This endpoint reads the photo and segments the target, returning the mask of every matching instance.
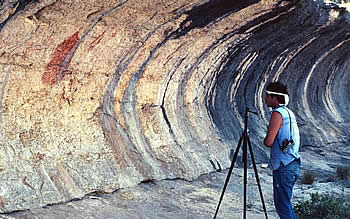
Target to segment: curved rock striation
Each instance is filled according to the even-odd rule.
[[[135,185],[143,181],[182,178],[191,181],[203,174],[227,168],[243,127],[243,113],[247,107],[260,113],[249,117],[249,130],[257,162],[266,162],[269,151],[261,143],[266,130],[268,111],[263,102],[264,86],[274,80],[280,80],[288,85],[291,98],[290,106],[296,113],[302,136],[302,153],[306,157],[305,167],[314,168],[314,161],[323,160],[322,171],[326,171],[338,164],[350,164],[349,143],[349,108],[350,34],[349,15],[346,6],[308,0],[299,1],[245,0],[141,1],[137,0],[72,2],[55,0],[39,1],[16,0],[0,2],[0,64],[1,68],[0,115],[1,126],[0,169],[0,212],[11,212],[79,198],[96,191],[108,192]]]

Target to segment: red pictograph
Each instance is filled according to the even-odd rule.
[[[80,39],[79,37],[79,33],[78,31],[71,36],[67,38],[61,43],[57,46],[53,54],[52,55],[50,62],[46,66],[44,74],[42,76],[42,81],[44,84],[52,86],[53,85],[64,77],[64,74],[67,69],[72,58],[76,50]]]
[[[89,46],[88,51],[91,51],[95,46],[99,44],[103,37],[105,33],[105,31],[103,32],[98,36],[97,37],[93,37],[94,39],[90,44],[90,48]]]

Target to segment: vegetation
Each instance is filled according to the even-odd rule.
[[[308,184],[310,185],[314,183],[312,182],[314,182],[316,178],[314,174],[310,171],[306,171],[303,175],[301,179],[302,184]]]
[[[345,202],[344,198],[338,198],[333,196],[327,195],[323,195],[316,193],[311,193],[311,200],[304,201],[297,203],[294,207],[295,212],[299,218],[304,219],[312,219],[316,218],[329,219],[345,219],[350,217],[350,204]]]
[[[349,176],[350,174],[350,167],[345,167],[339,166],[341,167],[337,167],[336,172],[338,178],[342,180],[345,180],[350,178]]]

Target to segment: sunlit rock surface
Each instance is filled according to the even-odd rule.
[[[0,2],[0,67],[1,71],[0,108],[1,137],[0,158],[0,213],[38,207],[79,198],[94,192],[110,192],[151,180],[176,179],[194,180],[203,174],[227,168],[241,133],[246,106],[260,114],[249,117],[249,134],[254,148],[255,158],[258,163],[267,161],[270,151],[262,146],[269,114],[263,102],[264,86],[275,79],[288,84],[291,100],[290,106],[296,113],[302,136],[303,167],[327,174],[337,166],[350,164],[349,129],[349,109],[350,31],[348,5],[346,1],[336,3],[310,0],[293,1],[253,0],[226,1],[222,0],[200,1],[139,1],[135,0],[103,1],[5,0]]]

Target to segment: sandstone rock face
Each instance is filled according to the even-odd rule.
[[[302,149],[306,168],[318,168],[314,164],[322,164],[322,171],[327,171],[340,163],[349,164],[349,107],[350,36],[349,13],[345,7],[334,7],[321,1],[305,0],[301,1],[247,0],[232,1],[216,0],[186,0],[166,1],[156,0],[86,1],[30,0],[5,1],[0,2],[0,67],[1,71],[0,110],[0,213],[8,212],[68,201],[96,191],[108,192],[135,185],[143,181],[181,178],[191,181],[203,174],[227,168],[243,127],[243,113],[247,107],[258,112],[259,116],[251,115],[249,122],[249,130],[257,162],[267,162],[269,151],[262,144],[268,119],[268,111],[263,102],[264,87],[272,80],[280,80],[288,85],[291,99],[290,108],[296,112],[302,135]]]

